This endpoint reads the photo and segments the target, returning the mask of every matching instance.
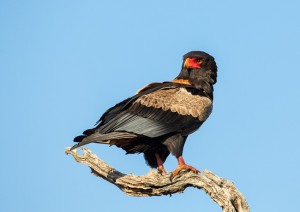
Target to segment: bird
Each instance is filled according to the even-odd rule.
[[[94,128],[85,130],[82,134],[74,138],[74,142],[78,143],[71,148],[71,150],[90,143],[96,143],[114,145],[125,150],[127,154],[143,153],[146,163],[152,168],[157,169],[159,173],[163,174],[167,173],[164,167],[164,163],[170,154],[176,157],[178,164],[176,168],[171,174],[174,176],[178,175],[183,169],[197,173],[201,171],[185,163],[183,156],[183,149],[188,136],[199,129],[212,112],[213,104],[213,86],[217,81],[217,66],[214,57],[207,53],[202,51],[190,51],[184,55],[181,70],[178,76],[169,81],[151,83],[143,87],[132,96],[122,101],[105,111],[96,123]]]

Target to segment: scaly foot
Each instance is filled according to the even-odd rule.
[[[164,168],[164,166],[160,165],[162,166],[158,166],[158,172],[162,174],[166,174],[167,173]]]
[[[197,169],[191,166],[186,164],[184,161],[182,156],[181,156],[179,157],[178,158],[178,166],[172,173],[172,177],[174,177],[179,174],[182,170],[190,170],[196,173],[200,173],[201,172]]]
[[[158,172],[162,174],[166,174],[166,172],[163,165],[163,162],[158,154],[156,152],[155,156],[157,161],[158,167]]]

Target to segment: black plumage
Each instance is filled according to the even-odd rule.
[[[188,135],[197,130],[208,117],[212,110],[213,92],[213,86],[216,82],[217,74],[217,67],[213,57],[204,52],[197,51],[193,51],[185,54],[181,72],[172,82],[152,83],[139,90],[137,94],[119,103],[105,112],[96,124],[95,128],[84,131],[82,135],[75,137],[74,141],[79,143],[74,146],[71,149],[90,143],[102,143],[111,145],[115,145],[125,150],[128,154],[139,153],[144,153],[145,159],[151,167],[158,167],[160,171],[165,172],[163,163],[171,152],[178,160],[178,166],[177,171],[183,168],[188,168],[198,171],[192,167],[185,164],[182,157],[183,147]]]

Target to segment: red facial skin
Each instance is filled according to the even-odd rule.
[[[186,68],[199,69],[201,66],[202,60],[200,60],[197,58],[187,58],[184,63],[184,65]]]

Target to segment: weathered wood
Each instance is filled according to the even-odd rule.
[[[204,190],[218,205],[222,207],[223,212],[248,212],[250,210],[246,201],[242,194],[236,188],[233,183],[228,180],[219,177],[210,171],[204,169],[203,174],[198,174],[191,171],[182,172],[173,178],[171,178],[171,174],[163,174],[163,175],[152,169],[149,173],[143,176],[138,176],[131,174],[124,174],[118,171],[107,164],[86,148],[82,148],[83,152],[83,155],[79,155],[75,149],[71,151],[69,147],[67,147],[65,153],[67,154],[71,154],[77,162],[82,163],[88,166],[92,169],[92,173],[97,176],[102,178],[115,185],[128,195],[140,197],[145,196],[153,196],[170,195],[175,193],[182,192],[188,187],[193,187]]]

